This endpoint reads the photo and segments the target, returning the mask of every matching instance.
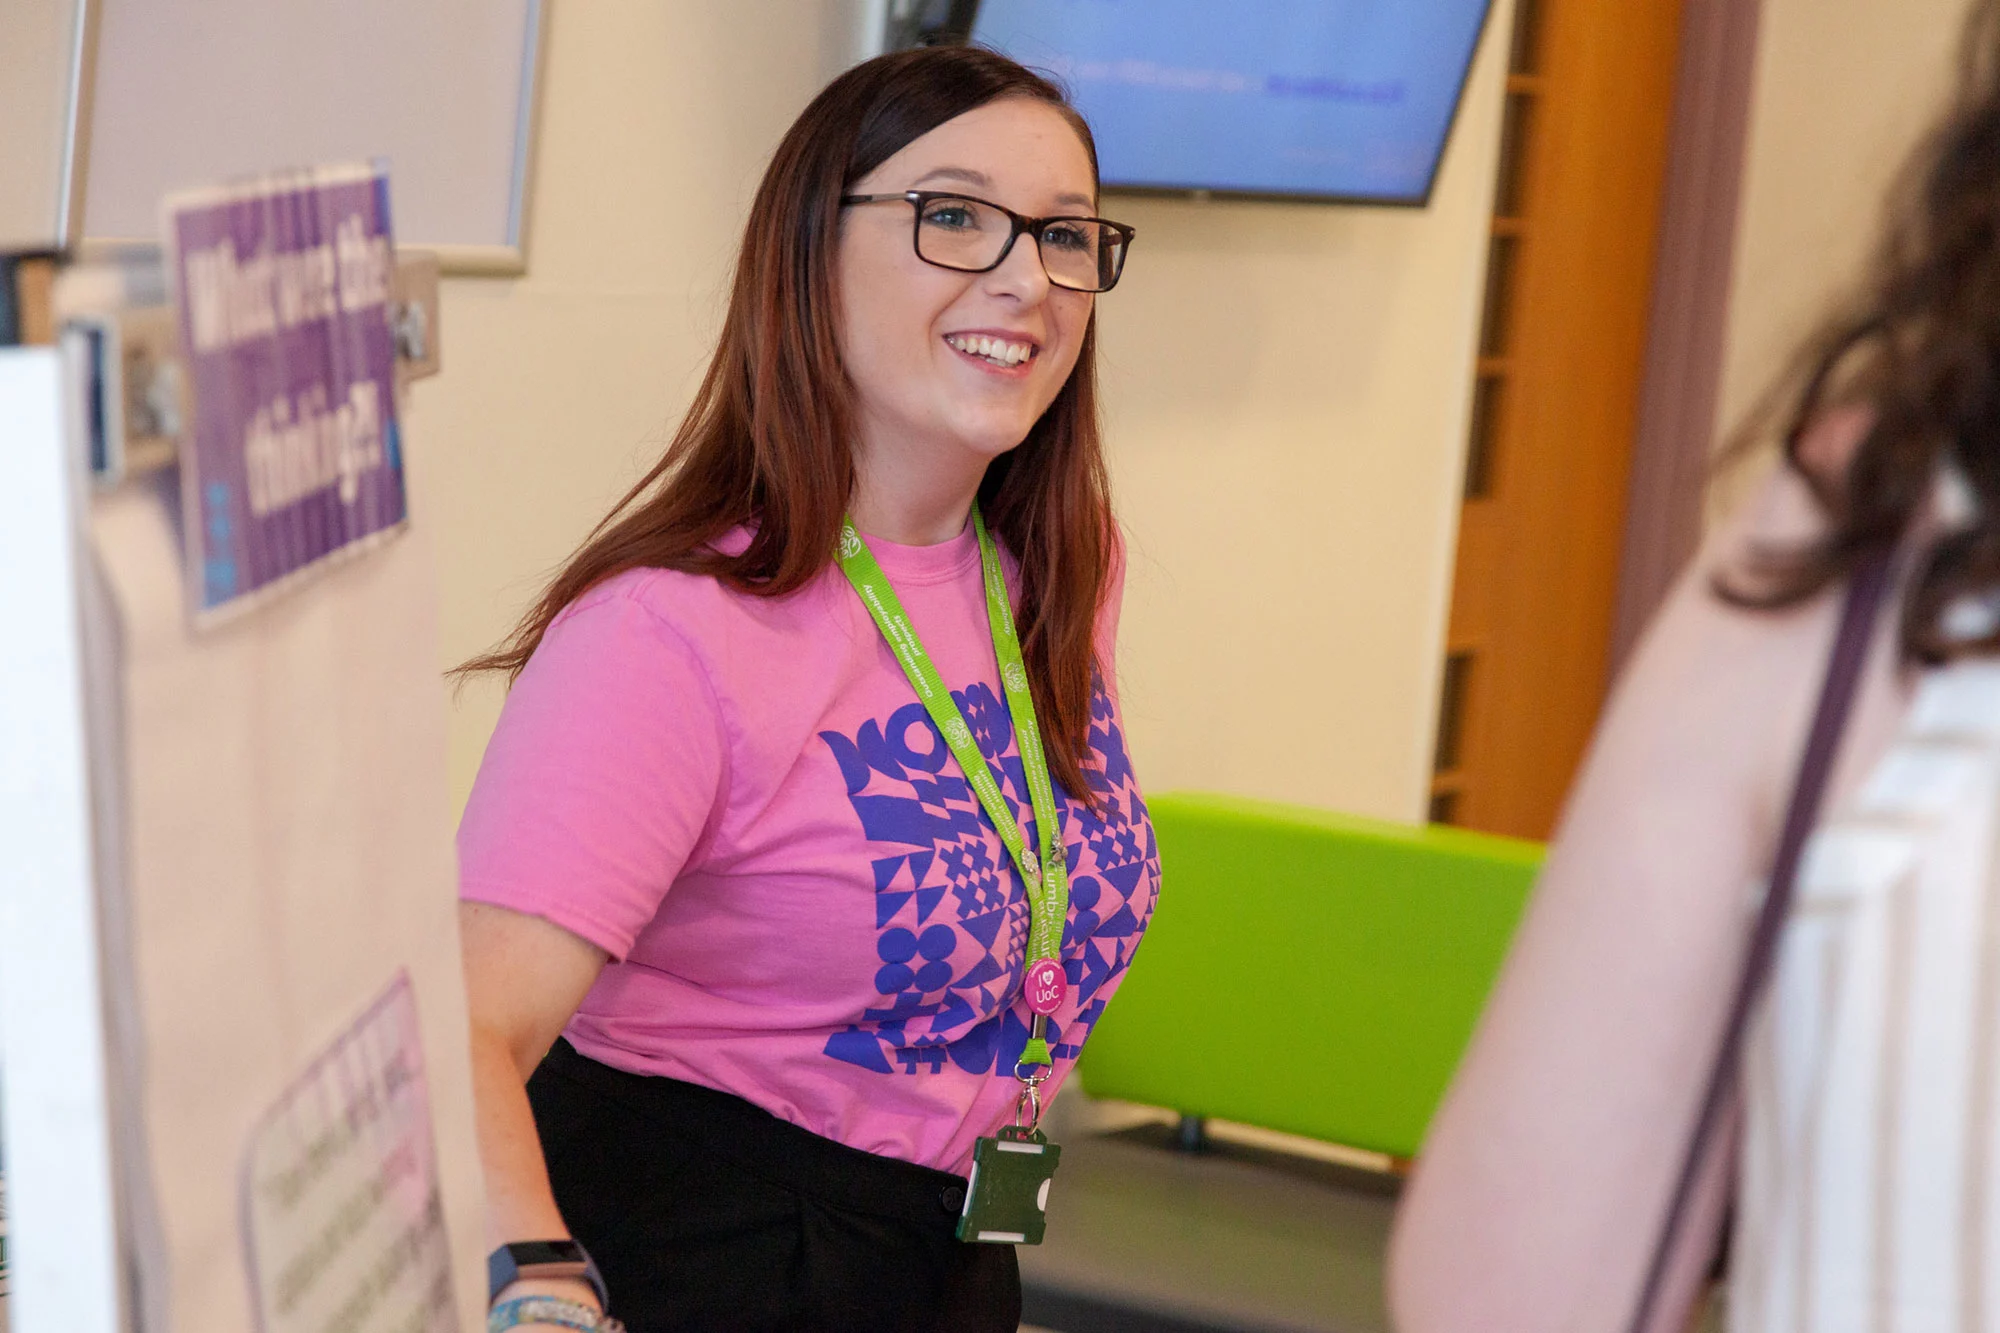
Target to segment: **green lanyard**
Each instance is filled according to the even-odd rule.
[[[964,773],[1025,881],[1032,908],[1031,927],[1024,967],[1024,989],[1036,1021],[1020,1065],[1053,1064],[1045,1038],[1047,1017],[1059,1007],[1068,989],[1059,956],[1068,905],[1067,871],[1052,787],[999,556],[976,503],[970,512],[979,542],[992,638],[1036,821],[1043,838],[1039,857],[1030,847],[970,729],[922,645],[891,584],[850,519],[843,524],[838,553],[840,563]]]

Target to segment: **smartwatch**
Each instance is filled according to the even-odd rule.
[[[511,1242],[495,1249],[488,1257],[489,1304],[506,1288],[519,1279],[580,1279],[594,1290],[601,1308],[609,1312],[608,1290],[599,1270],[582,1245],[573,1239]]]

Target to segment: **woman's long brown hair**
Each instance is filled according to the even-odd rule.
[[[1749,568],[1717,580],[1717,593],[1734,604],[1767,608],[1795,605],[1848,576],[1865,558],[1897,543],[1933,493],[1940,464],[1950,462],[1968,483],[1978,509],[1970,525],[1943,533],[1919,555],[1902,615],[1901,642],[1908,659],[1934,663],[1965,652],[2000,652],[2000,630],[1970,639],[1947,631],[1943,613],[1962,596],[2000,591],[2000,0],[1979,0],[1965,28],[1956,103],[1906,165],[1892,193],[1889,226],[1862,294],[1807,342],[1751,427],[1782,413],[1785,460],[1810,486],[1830,522],[1824,537],[1801,546],[1759,551]],[[1833,474],[1801,454],[1811,426],[1833,408],[1865,407],[1872,424],[1842,473]]]
[[[780,597],[800,589],[830,566],[854,487],[852,392],[838,346],[835,265],[842,194],[904,146],[959,114],[1008,96],[1047,102],[1070,119],[1097,169],[1091,133],[1055,84],[996,53],[975,47],[936,47],[879,56],[834,79],[799,116],[776,150],[751,207],[720,341],[689,410],[666,453],[603,519],[501,646],[456,668],[456,676],[495,670],[518,676],[558,614],[589,588],[629,568],[654,567],[707,575],[752,595]],[[1021,444],[991,464],[978,493],[988,526],[1019,561],[1021,645],[1053,775],[1075,798],[1094,801],[1086,769],[1096,622],[1115,542],[1095,399],[1094,316],[1070,378]],[[754,532],[738,556],[716,550],[717,539],[745,524]]]

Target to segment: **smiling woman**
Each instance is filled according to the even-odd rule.
[[[605,1303],[634,1329],[1015,1329],[1021,1300],[1011,1243],[1038,1239],[1056,1152],[1034,1126],[1039,1103],[1061,1082],[1130,962],[1158,894],[1158,853],[1122,739],[1113,665],[1120,563],[1097,432],[1093,302],[1119,280],[1132,229],[1095,217],[1096,162],[1088,129],[1052,84],[990,51],[942,47],[877,58],[830,84],[779,144],[750,213],[721,344],[674,444],[559,574],[507,644],[463,670],[506,670],[515,682],[460,827],[464,938],[494,1258],[494,1328],[595,1327]]]

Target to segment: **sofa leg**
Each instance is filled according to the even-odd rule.
[[[1183,1115],[1179,1121],[1176,1133],[1176,1147],[1181,1151],[1193,1153],[1205,1151],[1209,1145],[1206,1121],[1204,1117]]]

